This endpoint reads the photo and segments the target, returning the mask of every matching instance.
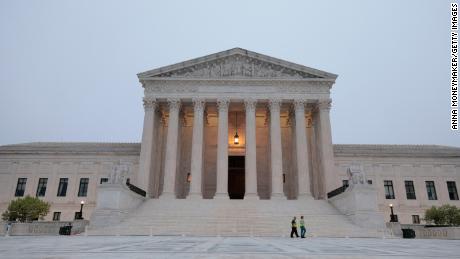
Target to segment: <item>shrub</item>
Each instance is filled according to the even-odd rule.
[[[429,224],[433,223],[437,225],[460,226],[460,209],[455,206],[445,204],[447,205],[442,205],[441,207],[437,207],[433,206],[425,212],[425,219]]]
[[[50,204],[39,199],[34,197],[27,196],[24,198],[20,198],[11,201],[6,211],[2,215],[2,219],[6,221],[15,221],[17,220],[21,222],[30,222],[39,218],[41,219],[49,213]]]

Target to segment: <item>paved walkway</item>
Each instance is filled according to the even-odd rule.
[[[450,240],[426,240],[354,238],[324,238],[302,239],[278,238],[222,237],[175,237],[171,236],[157,237],[124,236],[118,237],[86,236],[59,236],[45,237],[0,237],[0,258],[83,258],[87,259],[94,258],[460,258],[460,241]]]

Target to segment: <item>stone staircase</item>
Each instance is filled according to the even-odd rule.
[[[95,227],[90,225],[87,231],[87,235],[184,235],[207,236],[288,236],[290,232],[290,223],[293,216],[304,216],[307,228],[307,235],[317,237],[384,237],[385,229],[367,229],[356,226],[346,217],[325,200],[316,200],[309,198],[298,200],[239,200],[217,199],[160,199],[146,199],[138,208],[127,214],[121,222],[107,227]]]

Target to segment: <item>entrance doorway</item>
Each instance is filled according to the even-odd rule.
[[[230,199],[243,199],[245,192],[245,156],[229,156],[228,161],[228,191]]]

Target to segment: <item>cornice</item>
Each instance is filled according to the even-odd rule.
[[[460,147],[456,147],[433,145],[374,145],[370,144],[366,145],[354,144],[334,144],[334,151],[335,157],[351,157],[355,156],[370,157],[424,157],[428,158],[443,157],[460,158]]]
[[[17,155],[40,154],[48,155],[53,154],[78,155],[129,155],[138,156],[140,152],[140,143],[108,143],[86,142],[36,142],[31,143],[8,145],[0,146],[0,155]],[[460,147],[456,147],[433,145],[374,145],[370,144],[366,145],[358,144],[334,144],[334,151],[335,157],[353,157],[357,156],[368,157],[415,157],[438,158],[442,157],[449,158],[460,158]]]
[[[129,155],[138,156],[140,152],[140,143],[108,143],[86,142],[36,142],[32,143],[19,144],[0,146],[0,155],[9,155],[13,154],[24,155],[40,154],[47,155],[53,154],[64,155]]]

